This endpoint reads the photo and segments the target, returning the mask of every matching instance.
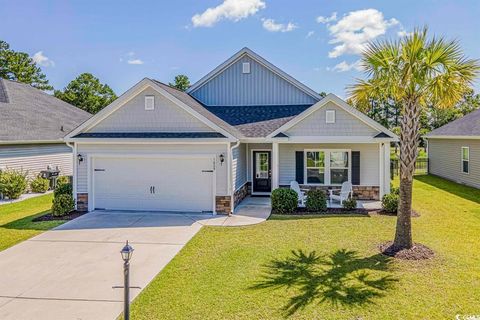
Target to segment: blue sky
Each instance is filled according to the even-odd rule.
[[[432,33],[459,40],[467,55],[472,58],[480,58],[480,1],[417,1],[369,1],[351,0],[347,1],[319,0],[315,1],[259,0],[226,0],[130,1],[0,1],[0,9],[3,13],[0,22],[0,39],[7,41],[13,49],[34,55],[53,86],[58,89],[83,72],[91,72],[120,94],[144,77],[150,77],[165,82],[171,81],[176,74],[186,74],[194,82],[246,45],[277,66],[317,91],[326,91],[345,97],[345,87],[361,75],[354,64],[359,58],[358,53],[366,41],[383,37],[398,38],[398,34],[412,31],[413,27],[428,25]]]

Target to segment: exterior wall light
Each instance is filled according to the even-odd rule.
[[[77,159],[79,163],[83,162],[84,159],[82,155],[80,154],[78,154],[77,157]]]
[[[224,154],[220,154],[219,158],[221,166],[222,164],[223,166],[224,160],[225,162],[225,158]]]

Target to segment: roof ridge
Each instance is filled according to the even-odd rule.
[[[175,87],[170,85],[158,80],[154,79],[151,79],[154,81],[158,83],[159,84],[167,86],[179,92],[187,94],[190,96],[189,94],[184,91],[179,89]]]

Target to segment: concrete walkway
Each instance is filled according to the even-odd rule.
[[[0,319],[40,319],[115,319],[123,309],[123,290],[111,288],[123,284],[123,263],[119,252],[127,239],[135,249],[131,263],[131,286],[139,286],[143,289],[171,260],[183,247],[204,225],[221,226],[234,226],[254,224],[265,221],[270,212],[269,202],[261,198],[248,198],[237,209],[233,216],[194,214],[130,212],[92,212],[12,247],[0,253]],[[132,300],[141,290],[131,289]]]

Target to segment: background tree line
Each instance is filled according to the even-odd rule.
[[[58,98],[90,113],[95,114],[115,100],[117,96],[113,90],[106,84],[101,83],[99,79],[90,73],[82,73],[69,83],[61,90],[55,90],[35,61],[27,53],[23,52],[14,51],[7,42],[0,40],[0,78],[6,79],[28,84],[35,88],[46,91],[53,91],[53,95]],[[185,91],[190,85],[189,78],[185,75],[177,75],[174,80],[174,83],[169,83],[169,85],[183,91]]]

